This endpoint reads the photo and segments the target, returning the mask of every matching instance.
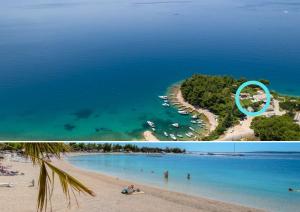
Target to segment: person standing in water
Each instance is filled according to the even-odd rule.
[[[187,174],[187,179],[190,180],[191,176],[190,177],[190,173]]]
[[[166,171],[164,173],[164,178],[167,179],[168,179],[169,175],[169,173],[170,172]]]

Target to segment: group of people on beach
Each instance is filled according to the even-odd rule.
[[[0,165],[0,176],[15,176],[21,174],[21,175],[24,173],[19,173],[19,171],[15,171],[9,170],[10,169],[6,166]]]

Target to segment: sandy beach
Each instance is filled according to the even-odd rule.
[[[247,138],[254,138],[254,133],[253,129],[250,128],[253,117],[249,117],[249,116],[244,120],[239,123],[241,124],[238,124],[226,130],[226,132],[217,140],[220,141],[234,141],[241,140]]]
[[[143,134],[145,141],[159,141],[159,139],[155,136],[154,135],[151,131],[145,131]]]
[[[230,141],[243,140],[248,139],[253,140],[253,138],[255,138],[254,130],[252,129],[251,128],[251,124],[254,117],[247,116],[247,118],[236,125],[227,129],[225,133],[217,140],[220,141]],[[287,112],[283,110],[282,111],[280,110],[279,101],[275,99],[273,99],[273,104],[274,110],[270,112],[268,112],[268,111],[263,114],[265,116],[272,114],[279,116],[281,116],[285,114]]]
[[[77,196],[79,207],[77,207],[76,203],[73,199],[72,206],[68,209],[57,180],[52,202],[53,211],[103,211],[108,212],[123,211],[127,212],[136,211],[187,211],[191,212],[196,211],[230,211],[234,212],[241,211],[260,211],[260,210],[224,202],[191,196],[175,192],[172,192],[161,189],[126,181],[116,178],[93,172],[82,170],[72,166],[64,160],[54,161],[54,164],[76,177],[87,185],[96,193],[96,197],[92,197],[81,194]],[[24,175],[14,176],[0,176],[1,183],[10,182],[16,185],[12,188],[0,187],[0,210],[8,212],[12,211],[17,212],[36,211],[37,186],[29,188],[30,182],[34,178],[37,185],[38,179],[38,167],[33,167],[31,163],[2,161],[2,165],[10,166],[10,169],[17,170],[24,173]],[[125,195],[120,193],[123,187],[133,184],[145,192],[144,194],[132,195]]]

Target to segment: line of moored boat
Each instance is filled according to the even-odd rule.
[[[200,119],[199,118],[197,114],[195,114],[191,116],[192,120],[190,121],[192,124],[200,126],[202,128],[208,129],[207,128],[204,122]],[[179,134],[167,133],[165,130],[163,133],[165,137],[169,137],[176,142],[177,138],[181,138],[185,137],[181,134]],[[195,132],[196,133],[197,133],[194,127],[189,126],[189,131],[184,135],[187,136],[189,138],[196,138]],[[162,106],[166,107],[170,107],[168,96],[157,96],[162,100],[163,100]],[[156,127],[154,123],[154,122],[148,120],[147,123],[154,133],[156,131]],[[178,112],[179,114],[184,115],[188,115],[189,113],[188,111],[181,109],[179,109]],[[180,127],[179,123],[172,123],[171,126],[178,128]]]
[[[168,96],[158,96],[159,98],[163,100],[162,106],[166,107],[170,107],[169,100],[168,101]]]

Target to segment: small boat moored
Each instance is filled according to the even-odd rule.
[[[195,129],[191,127],[188,128],[192,131],[195,131]]]
[[[170,134],[170,136],[175,142],[177,140],[176,136],[174,134]]]
[[[178,113],[182,115],[187,115],[189,113],[187,111],[183,110],[178,110]]]
[[[186,136],[190,138],[193,136],[193,133],[189,132],[185,134],[187,135]]]
[[[171,125],[177,128],[179,128],[179,123],[174,123]]]
[[[169,98],[166,96],[157,96],[161,99],[166,100]]]
[[[155,128],[155,124],[153,122],[149,121],[147,121],[147,123],[151,128]]]

